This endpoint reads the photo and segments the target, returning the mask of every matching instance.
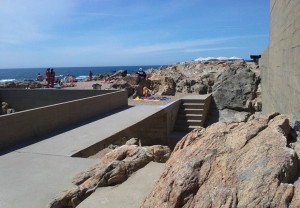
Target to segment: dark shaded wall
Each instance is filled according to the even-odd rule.
[[[296,118],[300,118],[300,0],[270,0],[270,36],[268,48],[263,52],[260,64],[262,71],[262,91],[263,113],[278,112],[295,116]]]

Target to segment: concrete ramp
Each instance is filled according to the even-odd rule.
[[[107,187],[97,189],[93,194],[86,199],[80,204],[79,204],[78,208],[90,208],[94,207],[101,208],[115,208],[119,207],[126,208],[139,208],[145,198],[150,192],[155,183],[159,178],[164,168],[165,163],[156,163],[152,162],[132,175],[128,180],[117,186]]]

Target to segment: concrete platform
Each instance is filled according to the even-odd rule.
[[[165,123],[175,120],[178,109],[174,108],[172,103],[166,106],[137,106],[85,124],[72,129],[68,129],[44,138],[40,141],[18,149],[13,150],[0,156],[0,208],[37,208],[46,207],[56,196],[72,186],[72,178],[77,174],[87,169],[97,163],[97,160],[82,158],[75,158],[71,156],[102,141],[111,136],[115,135],[119,132],[143,121],[164,109],[164,119],[160,120],[159,124],[168,125]],[[151,163],[136,173],[123,184],[116,187],[110,187],[96,191],[96,192],[80,205],[80,207],[98,207],[102,204],[106,207],[139,207],[143,199],[150,190],[154,182],[159,176],[163,168],[164,164]],[[145,127],[153,131],[149,133],[156,133],[157,129],[151,129],[159,122],[151,120]],[[173,103],[179,107],[179,102]],[[169,126],[163,128],[171,128],[171,123]],[[141,134],[145,134],[143,128]],[[116,196],[116,192],[121,193]]]
[[[12,153],[4,155],[0,157],[0,208],[40,208],[45,207],[54,199],[56,195],[62,193],[66,188],[71,187],[72,178],[83,170],[87,169],[97,163],[97,160],[56,156],[31,153],[22,153],[12,152]]]
[[[79,204],[78,208],[95,208],[93,207],[102,208],[115,208],[119,207],[126,208],[139,208],[145,198],[150,192],[155,183],[159,178],[164,168],[164,164],[152,162],[132,175],[128,180],[117,186],[100,188],[80,204]]]
[[[72,178],[77,174],[91,167],[99,161],[92,159],[69,157],[76,152],[86,148],[144,119],[161,110],[160,106],[137,106],[92,122],[71,130],[66,131],[25,147],[7,153],[0,156],[0,208],[37,208],[46,207],[56,196],[72,186]]]
[[[104,118],[95,121],[84,125],[74,129],[58,134],[54,136],[31,145],[17,150],[17,152],[30,153],[45,154],[65,156],[71,156],[80,151],[95,144],[96,143],[105,139],[117,133],[121,130],[125,129],[135,124],[161,110],[160,106],[136,106]]]

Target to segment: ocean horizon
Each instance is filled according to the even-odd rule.
[[[157,69],[161,66],[164,66],[162,65],[140,65],[138,66],[108,66],[86,67],[59,67],[53,68],[56,74],[56,76],[63,75],[72,75],[76,77],[81,76],[88,76],[89,70],[90,72],[91,70],[94,75],[101,74],[112,73],[119,70],[127,70],[128,73],[135,73],[139,68],[143,68],[144,70],[154,68],[152,69]],[[44,76],[47,68],[11,68],[9,69],[0,69],[0,81],[19,80],[36,80],[37,74],[39,73]]]

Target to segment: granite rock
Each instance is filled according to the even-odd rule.
[[[300,202],[292,198],[298,199],[300,191],[293,184],[294,180],[297,175],[298,163],[298,159],[295,151],[287,146],[287,136],[291,129],[287,118],[282,115],[275,114],[265,117],[254,118],[250,121],[246,122],[234,123],[219,122],[214,124],[207,128],[202,128],[196,129],[184,137],[176,146],[170,158],[166,164],[164,171],[150,193],[143,202],[142,207],[158,207],[162,208],[181,207],[285,207],[289,207],[293,202],[296,207]]]
[[[48,207],[55,208],[71,208],[75,207],[98,188],[101,187],[115,185],[123,182],[133,173],[139,169],[143,167],[152,161],[157,162],[165,162],[169,157],[171,153],[170,149],[168,147],[159,145],[151,146],[147,146],[143,147],[135,145],[123,145],[112,150],[107,153],[99,162],[99,164],[95,166],[90,169],[79,174],[74,178],[73,183],[75,186],[67,190],[54,200]]]

